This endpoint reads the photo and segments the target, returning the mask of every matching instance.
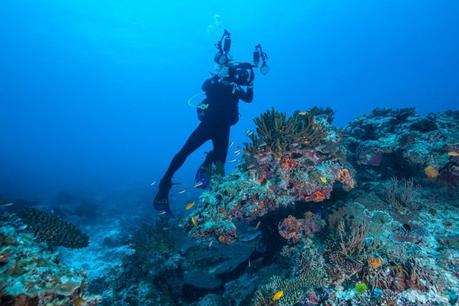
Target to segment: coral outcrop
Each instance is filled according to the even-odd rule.
[[[355,186],[352,167],[346,162],[344,148],[341,144],[340,132],[329,124],[328,115],[323,115],[316,109],[316,117],[310,112],[296,112],[290,117],[273,109],[262,114],[255,121],[257,128],[257,133],[250,133],[251,143],[246,144],[243,160],[238,170],[225,177],[214,177],[210,186],[202,195],[193,214],[189,216],[186,223],[192,237],[201,238],[213,237],[223,244],[233,243],[237,238],[237,230],[236,221],[250,222],[282,207],[294,206],[298,201],[307,202],[321,202],[330,198],[334,187],[339,183],[346,192]]]
[[[0,305],[7,305],[91,305],[96,305],[100,302],[98,297],[85,295],[86,278],[84,272],[74,270],[59,263],[58,254],[49,252],[45,244],[37,242],[32,234],[24,232],[24,225],[16,218],[11,215],[2,215],[0,223]]]

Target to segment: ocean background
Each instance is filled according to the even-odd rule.
[[[251,61],[254,46],[260,42],[269,57],[270,72],[266,77],[258,73],[255,82],[255,98],[252,104],[240,103],[241,120],[232,130],[231,139],[237,146],[248,140],[245,131],[253,126],[252,118],[272,107],[289,113],[316,105],[332,107],[336,112],[334,124],[341,126],[376,107],[415,107],[421,114],[457,108],[459,93],[459,22],[459,1],[432,1],[405,0],[371,1],[336,0],[330,1],[225,1],[118,1],[50,1],[0,0],[0,195],[5,198],[47,199],[61,193],[88,195],[128,193],[141,196],[143,203],[150,205],[157,186],[150,186],[151,182],[158,181],[172,158],[198,123],[194,108],[187,107],[187,100],[200,91],[200,86],[214,68],[215,43],[226,28],[233,34],[232,54],[236,60]],[[185,187],[192,184],[195,171],[210,147],[210,142],[192,155],[174,179]],[[235,165],[227,164],[227,172]]]

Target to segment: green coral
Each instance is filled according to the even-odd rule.
[[[365,283],[361,282],[357,282],[355,286],[355,291],[359,294],[363,294],[368,290],[368,286]]]
[[[257,133],[249,134],[252,144],[245,144],[245,150],[249,153],[255,153],[269,150],[279,154],[289,149],[290,145],[295,144],[314,147],[325,137],[326,132],[324,126],[314,120],[314,116],[312,112],[295,112],[292,116],[287,117],[286,113],[280,112],[273,108],[263,113],[258,117],[254,119]]]

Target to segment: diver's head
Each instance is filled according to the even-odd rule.
[[[229,77],[229,67],[224,65],[220,65],[217,69],[216,75],[217,75],[219,79],[228,79]]]
[[[253,69],[253,65],[249,63],[237,63],[239,64],[230,65],[228,68],[229,75],[229,79],[239,85],[248,85],[252,83],[255,77],[255,75]]]

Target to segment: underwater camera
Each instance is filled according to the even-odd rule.
[[[239,85],[247,86],[248,85],[253,82],[255,75],[253,69],[253,65],[249,63],[237,63],[239,64],[229,65],[228,69],[228,73],[229,79]]]
[[[214,58],[214,60],[217,64],[228,67],[229,75],[230,79],[239,85],[248,85],[253,81],[255,76],[253,67],[259,67],[260,73],[266,76],[269,72],[269,68],[266,62],[268,58],[267,54],[263,50],[261,44],[256,45],[253,54],[253,64],[249,63],[232,63],[230,54],[229,54],[231,47],[231,35],[229,31],[225,30],[219,41],[215,45],[218,51]]]

